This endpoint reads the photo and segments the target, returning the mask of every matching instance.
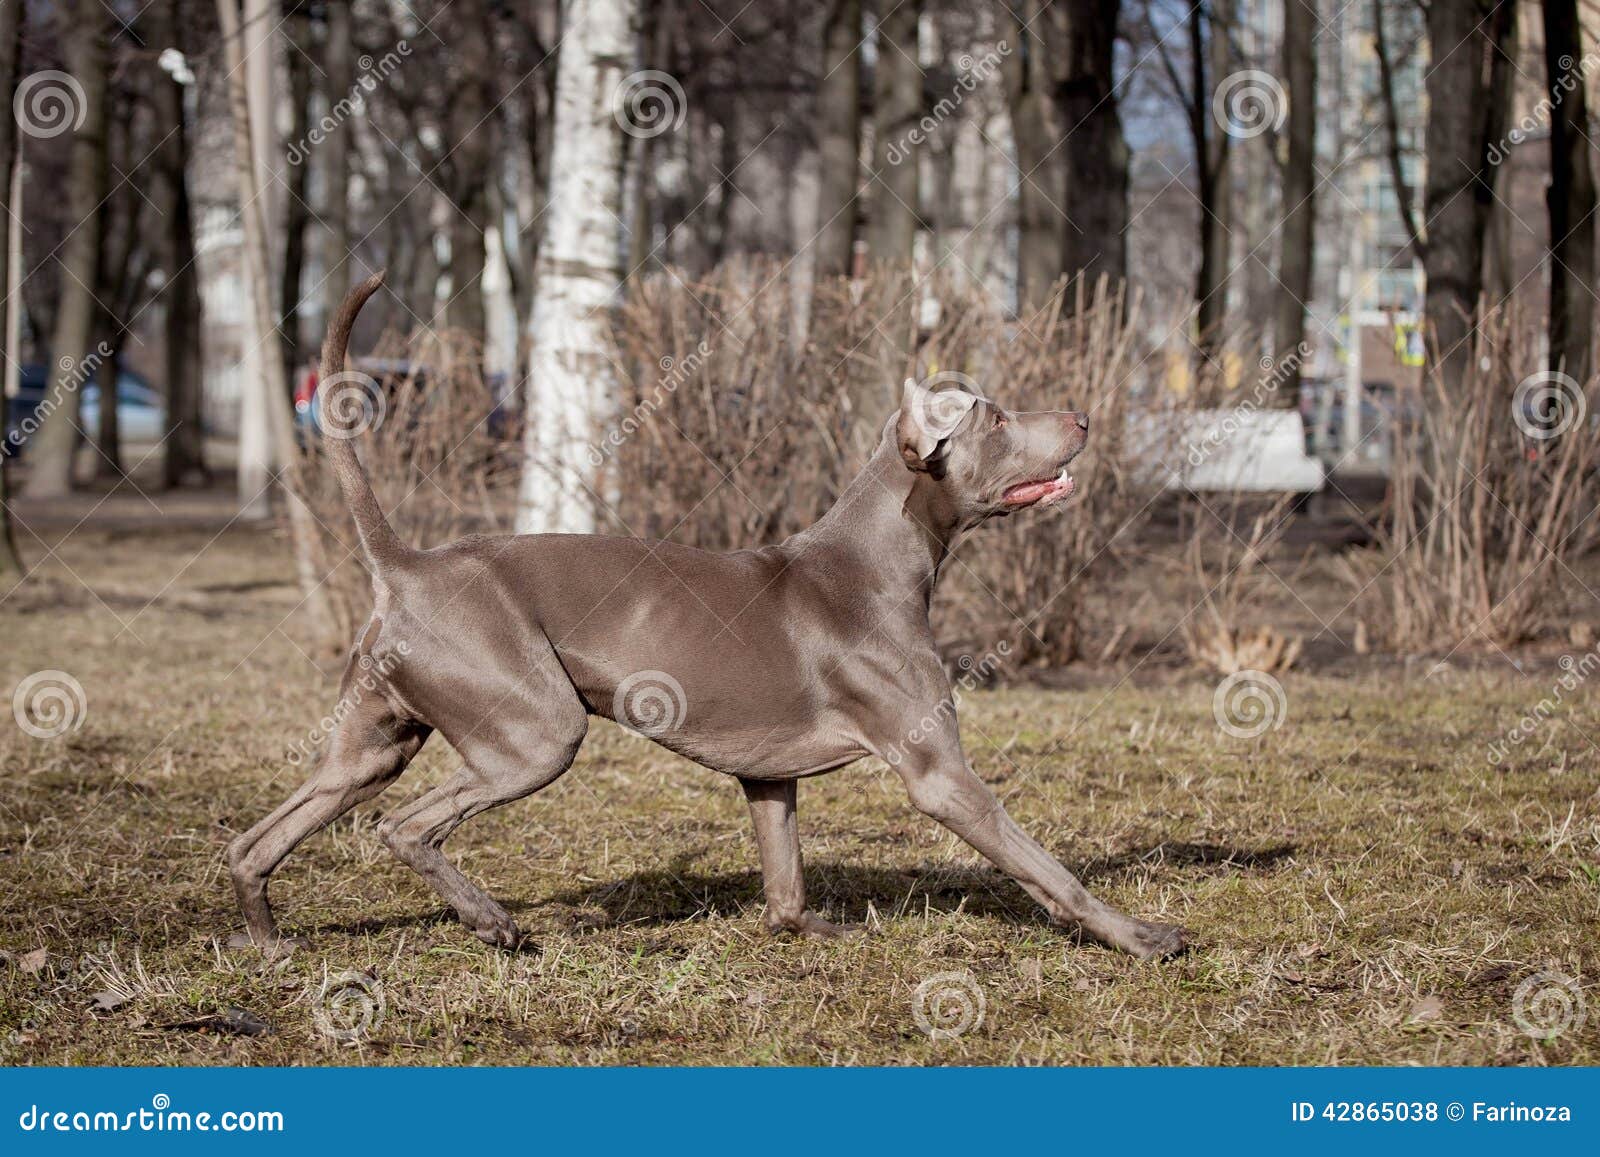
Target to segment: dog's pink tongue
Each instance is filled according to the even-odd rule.
[[[1072,484],[1070,479],[1063,481],[1054,478],[1027,482],[1009,487],[1002,495],[1002,501],[1010,505],[1029,505],[1047,498],[1071,493]]]

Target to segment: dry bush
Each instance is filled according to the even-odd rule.
[[[1025,327],[1009,319],[985,290],[937,277],[918,289],[908,277],[885,274],[819,286],[807,329],[778,266],[739,262],[691,285],[672,275],[643,283],[622,312],[618,329],[622,363],[634,377],[616,436],[596,448],[609,470],[605,487],[627,531],[722,550],[775,542],[813,523],[831,506],[892,414],[903,378],[960,373],[985,394],[1018,409],[1075,408],[1091,413],[1090,446],[1072,467],[1082,497],[1062,509],[985,526],[947,566],[936,609],[939,632],[953,650],[987,650],[1006,639],[1016,663],[1064,663],[1083,651],[1085,596],[1109,573],[1116,558],[1112,540],[1144,521],[1150,488],[1128,464],[1126,423],[1135,379],[1132,351],[1135,305],[1116,292],[1076,284],[1063,292]],[[914,338],[898,327],[913,315],[924,324]]]
[[[1475,356],[1466,380],[1451,388],[1431,375],[1395,424],[1389,524],[1378,529],[1378,548],[1345,558],[1341,573],[1356,589],[1356,611],[1383,644],[1395,649],[1412,650],[1477,641],[1505,647],[1537,637],[1562,615],[1568,564],[1592,546],[1597,531],[1592,515],[1600,498],[1600,431],[1595,424],[1596,378],[1583,385],[1557,382],[1542,374],[1537,331],[1509,312],[1487,314],[1477,329]]]
[[[510,529],[518,467],[516,431],[490,423],[496,401],[467,342],[455,335],[441,334],[409,341],[387,334],[370,356],[352,360],[352,368],[372,376],[381,400],[371,411],[373,423],[355,442],[381,505],[400,537],[416,547],[432,547],[470,533]],[[330,642],[342,647],[371,612],[370,585],[361,561],[354,528],[325,456],[322,438],[310,433],[302,439],[304,495],[320,524],[320,572],[326,573],[335,622]]]
[[[1197,599],[1193,612],[1184,618],[1180,629],[1186,655],[1193,662],[1226,675],[1249,669],[1275,673],[1289,669],[1300,655],[1303,639],[1286,636],[1268,623],[1249,623],[1263,596],[1281,584],[1294,585],[1297,575],[1279,576],[1270,571],[1266,559],[1282,538],[1292,512],[1295,496],[1285,494],[1251,516],[1246,508],[1261,499],[1235,491],[1215,503],[1187,500],[1181,513],[1181,539],[1187,544],[1180,566]],[[1248,518],[1248,533],[1240,534],[1237,528]]]

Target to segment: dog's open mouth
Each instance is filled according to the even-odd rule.
[[[1005,506],[1014,509],[1050,504],[1070,496],[1074,490],[1074,481],[1063,466],[1057,475],[1050,478],[1019,483],[1006,489],[1001,496],[1001,503]]]

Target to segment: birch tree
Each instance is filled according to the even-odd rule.
[[[30,471],[25,492],[34,497],[58,497],[70,492],[82,386],[95,367],[87,358],[97,311],[93,289],[99,277],[103,206],[107,187],[106,124],[107,47],[102,7],[97,0],[82,0],[60,7],[60,28],[71,80],[46,80],[32,94],[42,101],[46,85],[57,85],[55,113],[78,118],[72,142],[65,195],[70,206],[69,235],[60,248],[60,297],[52,335],[48,400],[54,404],[29,442]],[[48,113],[50,105],[39,104],[39,111]]]
[[[592,532],[597,524],[590,447],[618,394],[619,385],[607,354],[610,309],[616,304],[622,273],[621,244],[623,129],[629,110],[619,91],[634,55],[635,0],[570,0],[564,11],[564,34],[558,67],[550,191],[529,328],[531,355],[524,428],[524,458],[516,528],[523,532]]]
[[[12,204],[13,172],[18,166],[18,124],[15,116],[0,116],[0,228],[4,228],[6,236],[0,247],[0,286],[11,297],[11,216],[19,207]],[[0,96],[8,110],[12,107],[21,47],[22,3],[18,0],[0,3]],[[0,458],[0,575],[23,574],[23,566],[17,549],[10,515],[7,473],[11,459],[8,453]],[[11,366],[20,352],[12,347],[10,328],[5,327],[4,365]],[[0,436],[8,429],[5,392],[0,388]]]
[[[289,412],[290,399],[273,316],[269,243],[253,131],[253,112],[247,90],[243,38],[237,0],[217,0],[223,38],[244,240],[244,252],[251,323],[244,340],[256,356],[246,359],[244,394],[257,396],[269,442],[287,480],[285,488],[296,574],[303,601],[319,634],[331,623],[326,592],[316,568],[316,529],[313,516],[297,492],[299,456]]]

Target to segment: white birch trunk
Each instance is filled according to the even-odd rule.
[[[246,83],[245,61],[237,0],[217,0],[223,40],[244,237],[244,260],[250,308],[246,342],[247,359],[244,363],[243,395],[247,400],[256,395],[261,432],[272,459],[281,467],[298,583],[305,607],[318,634],[324,636],[332,622],[327,593],[316,565],[316,525],[299,492],[299,455],[290,414],[290,399],[274,321],[270,249],[252,123],[258,111],[251,108]],[[241,426],[241,455],[246,427]],[[244,414],[247,421],[251,410],[247,405]]]
[[[623,132],[615,115],[617,90],[633,61],[637,0],[567,0],[558,68],[550,188],[529,327],[531,351],[526,397],[523,470],[517,521],[518,531],[592,533],[597,527],[597,483],[590,450],[617,404],[619,385],[607,352],[611,312],[620,288]]]

